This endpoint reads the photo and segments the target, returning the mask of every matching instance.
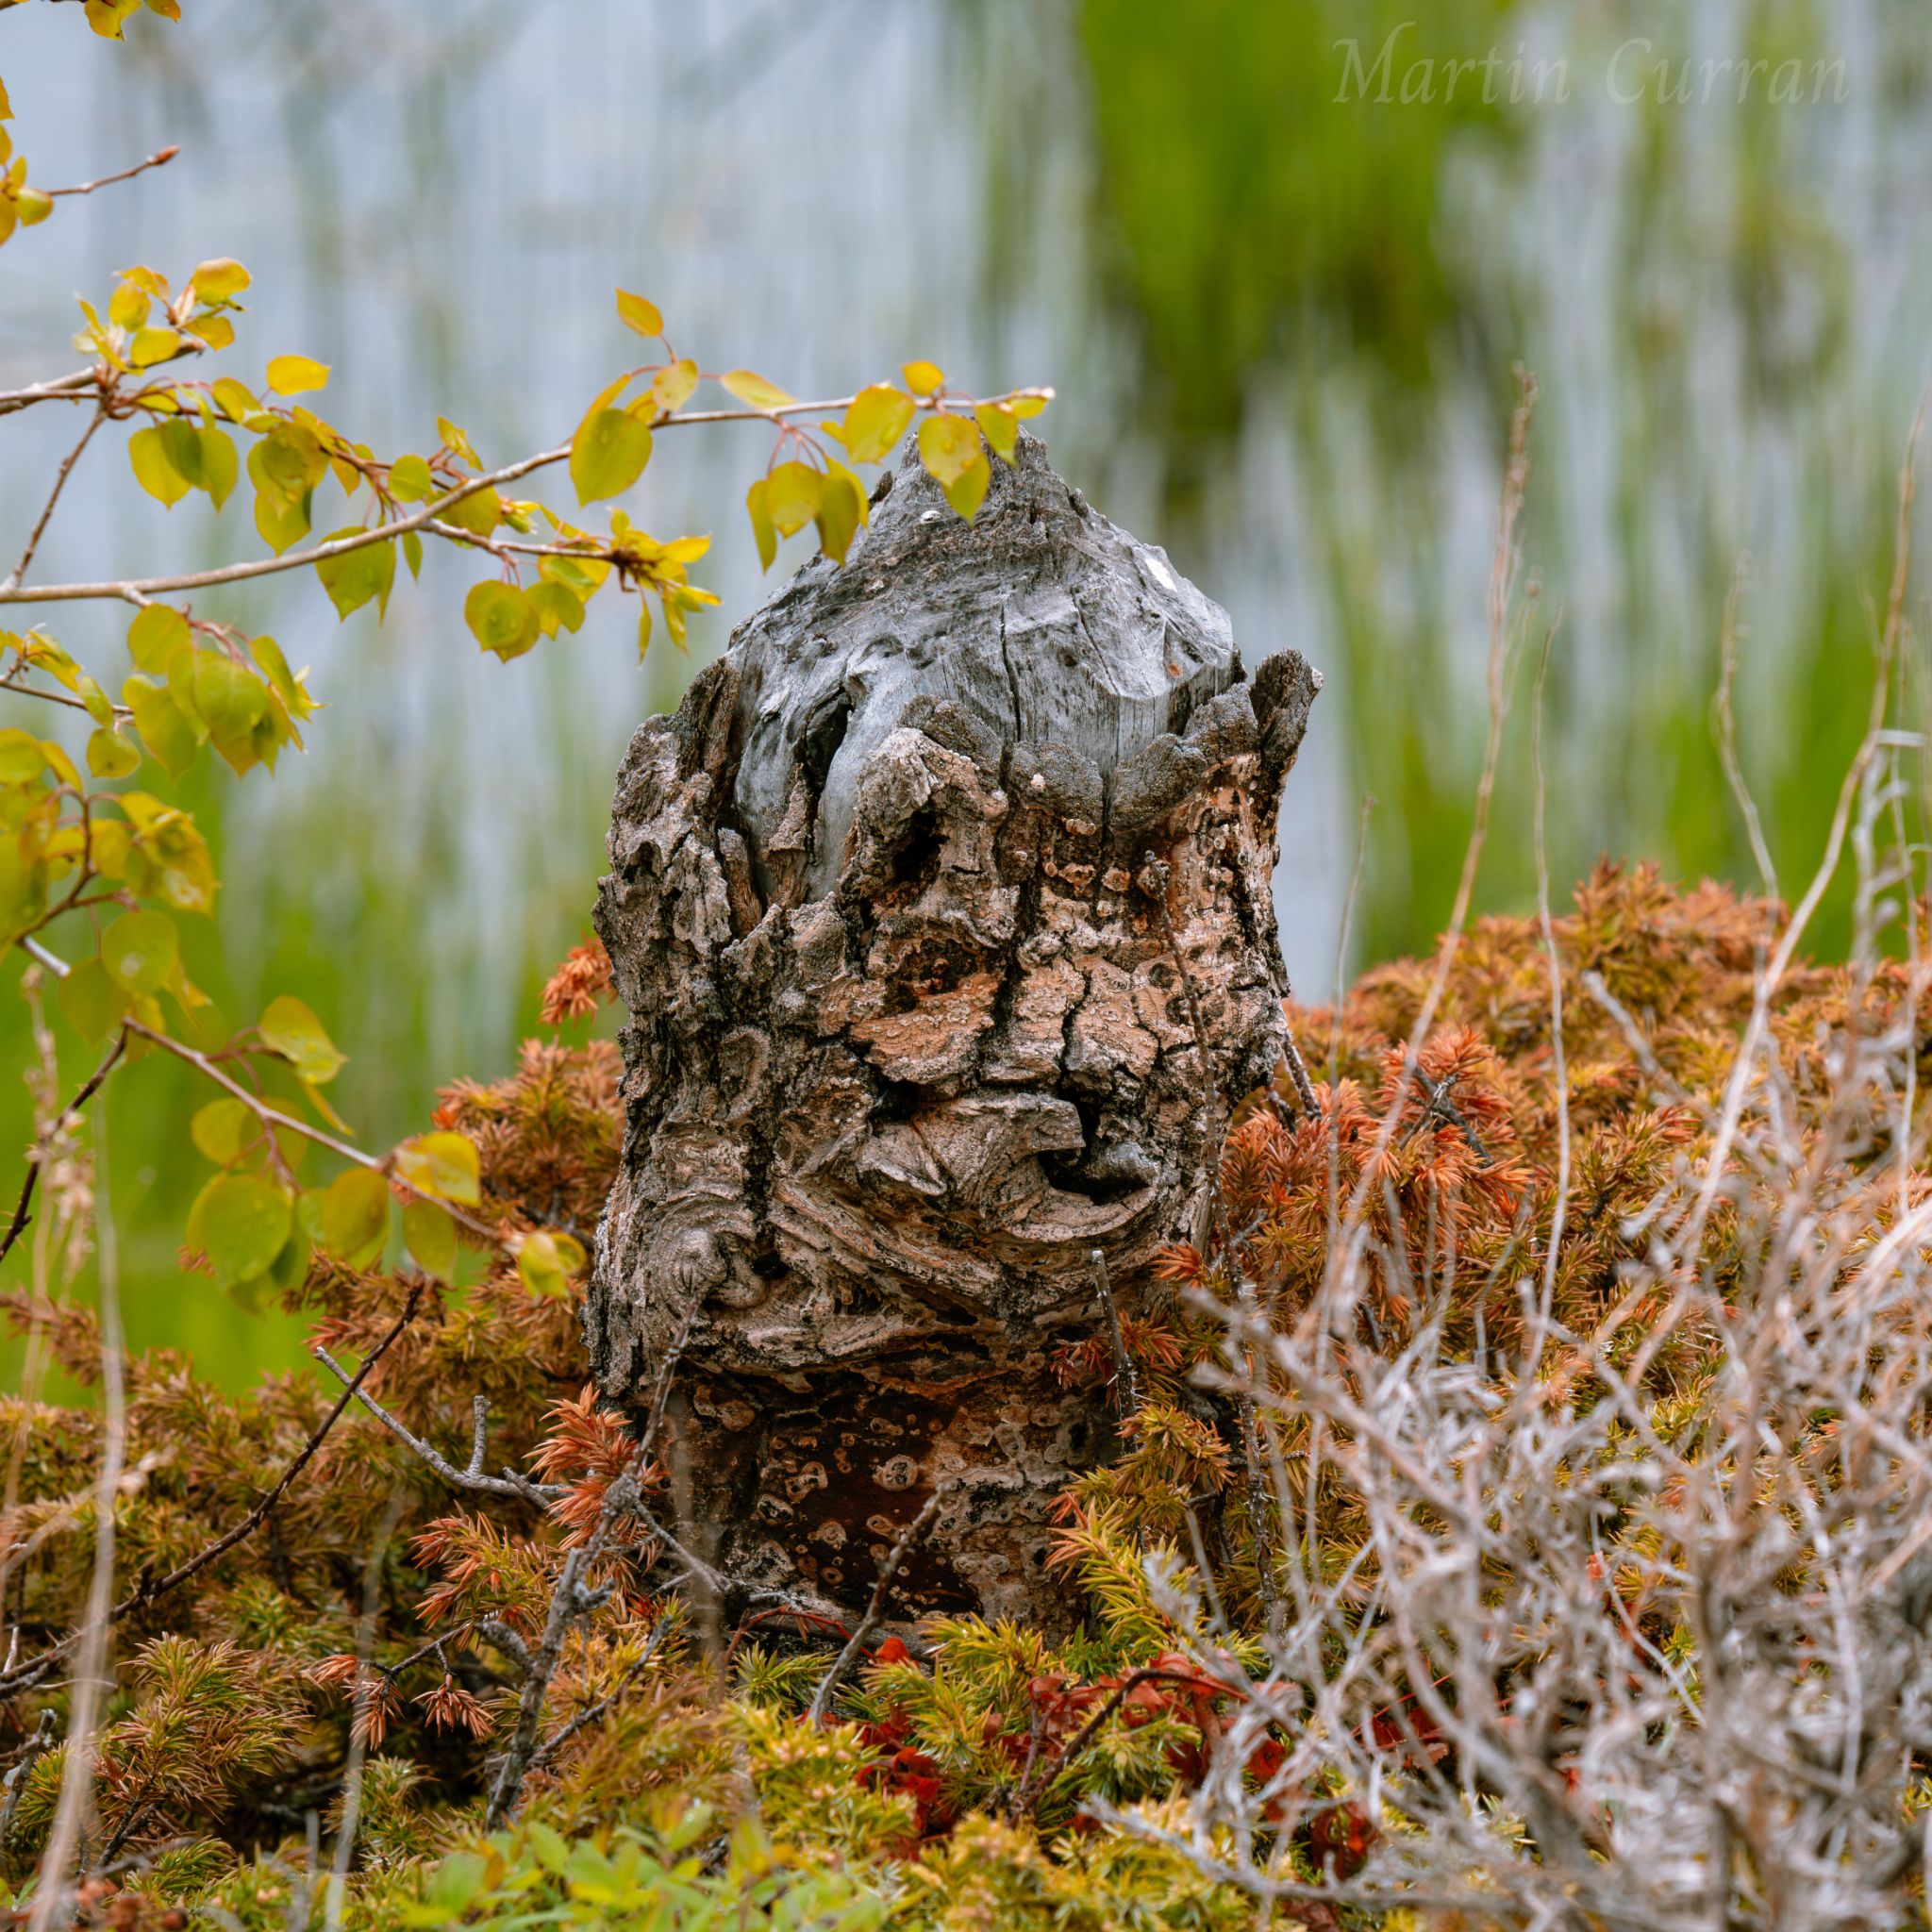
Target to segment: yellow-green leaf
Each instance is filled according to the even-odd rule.
[[[577,593],[567,586],[546,578],[533,587],[527,594],[544,635],[554,638],[560,627],[575,634],[584,622],[584,607]]]
[[[127,358],[132,367],[139,369],[155,365],[172,358],[180,348],[180,335],[173,327],[146,326],[136,331],[127,349]]]
[[[171,776],[180,777],[192,767],[198,754],[201,740],[169,690],[137,675],[124,683],[123,700],[133,712],[136,727],[148,750]]]
[[[911,422],[916,408],[912,398],[891,385],[874,384],[859,391],[847,409],[843,424],[846,451],[855,461],[879,461],[889,455]]]
[[[141,752],[134,742],[116,730],[104,726],[95,729],[89,737],[86,753],[89,769],[95,776],[109,780],[126,776],[138,769],[141,762]]]
[[[126,641],[133,661],[139,669],[156,675],[164,675],[176,657],[192,649],[192,635],[185,615],[171,606],[151,603],[141,609],[129,625]]]
[[[504,516],[503,503],[499,492],[491,485],[470,491],[466,495],[439,510],[438,519],[478,536],[489,536]]]
[[[264,674],[291,719],[305,718],[321,708],[291,668],[279,645],[272,636],[262,635],[251,640],[250,655]]]
[[[801,528],[817,514],[823,497],[824,480],[821,473],[795,459],[778,465],[766,476],[766,508],[774,527],[780,536],[789,537]]]
[[[235,329],[225,315],[205,311],[191,319],[185,325],[186,331],[209,349],[218,351],[231,346],[235,339]]]
[[[571,441],[570,472],[580,504],[619,495],[636,481],[649,460],[653,441],[648,421],[621,409],[601,406],[587,415]]]
[[[354,550],[317,560],[315,568],[319,578],[342,620],[368,602],[376,600],[379,610],[385,610],[395,572],[395,548],[392,541],[366,543]],[[363,534],[352,527],[336,532],[325,542]]]
[[[258,531],[275,555],[281,555],[307,534],[310,527],[310,498],[307,493],[291,503],[275,491],[258,490],[255,504],[255,521]],[[249,459],[252,468],[255,455],[252,451]]]
[[[632,330],[647,338],[661,337],[663,326],[661,314],[656,306],[645,297],[619,289],[616,292],[616,307],[621,319]]]
[[[668,413],[681,407],[693,391],[699,377],[698,366],[692,358],[685,358],[655,372],[649,395],[656,408]]]
[[[157,430],[170,464],[192,487],[201,487],[203,480],[203,445],[197,426],[192,422],[177,418],[159,425]]]
[[[169,508],[189,494],[191,484],[171,462],[159,427],[149,426],[135,432],[128,443],[128,454],[135,476],[142,489]]]
[[[437,420],[437,427],[444,448],[475,469],[480,470],[482,466],[465,432],[441,415]]]
[[[960,475],[943,486],[948,500],[956,511],[969,522],[973,520],[987,492],[991,478],[990,463],[983,451],[974,455],[972,461]]]
[[[902,374],[908,388],[917,395],[925,396],[934,394],[943,388],[945,380],[943,372],[935,364],[927,360],[914,360],[902,365]]]
[[[195,1203],[192,1226],[220,1282],[225,1287],[250,1279],[269,1269],[288,1240],[292,1223],[291,1203],[286,1191],[258,1176],[226,1173],[211,1181]]]
[[[75,962],[58,985],[58,998],[69,1021],[84,1038],[93,1042],[105,1040],[120,1023],[127,1010],[127,995],[111,977],[98,958],[89,958]]]
[[[108,320],[114,326],[132,332],[143,325],[152,306],[152,294],[137,275],[125,276],[118,283],[108,302]]]
[[[239,1099],[225,1095],[198,1108],[191,1123],[191,1137],[199,1152],[218,1166],[229,1167],[262,1136],[254,1111]]]
[[[45,748],[42,741],[18,725],[0,729],[0,786],[15,786],[28,784],[39,778],[46,763]]]
[[[101,958],[111,978],[128,994],[137,998],[156,992],[178,964],[178,936],[173,922],[166,915],[153,910],[138,910],[122,915],[108,927],[101,941]]]
[[[582,1244],[567,1234],[540,1230],[524,1236],[517,1245],[516,1257],[520,1275],[528,1292],[541,1299],[563,1299],[569,1294],[571,1277],[583,1272],[587,1259]]]
[[[207,303],[226,302],[249,288],[252,277],[243,265],[232,258],[223,258],[202,262],[190,278],[190,288],[198,299]]]
[[[864,494],[851,473],[841,470],[828,475],[824,480],[822,500],[815,520],[823,552],[842,565],[865,507]]]
[[[233,441],[224,431],[210,425],[198,431],[200,457],[200,481],[217,510],[223,508],[239,476],[239,458]]]
[[[446,1280],[454,1274],[458,1251],[457,1228],[447,1210],[432,1201],[417,1199],[406,1203],[403,1214],[403,1238],[409,1256],[424,1273]]]
[[[791,395],[755,372],[737,368],[718,378],[727,391],[751,408],[764,411],[776,410],[796,401]]]
[[[1009,462],[1013,459],[1019,427],[1019,418],[1008,403],[985,403],[977,406],[974,412],[975,419],[987,441],[1002,458]]]
[[[264,1046],[289,1062],[302,1080],[314,1086],[333,1080],[347,1058],[336,1047],[313,1011],[301,999],[282,994],[270,1002],[258,1025]]]
[[[746,508],[751,523],[762,569],[768,569],[776,557],[778,539],[770,515],[766,479],[758,478],[749,489],[746,498]]]
[[[269,709],[269,695],[265,684],[254,672],[217,650],[198,651],[193,658],[192,690],[194,708],[208,726],[209,737],[217,751],[240,775],[260,760],[255,739],[255,728]]]
[[[425,459],[419,455],[408,454],[396,458],[390,468],[387,486],[391,494],[400,501],[425,501],[435,492],[435,483]]]
[[[388,1184],[379,1172],[353,1166],[337,1176],[325,1193],[321,1212],[321,1239],[329,1252],[350,1268],[365,1267],[379,1256],[386,1242],[389,1224],[391,1195]]]
[[[46,762],[60,781],[77,792],[84,790],[79,771],[66,749],[56,741],[41,741],[41,750]]]
[[[330,372],[330,366],[313,358],[299,355],[286,354],[271,358],[266,373],[268,385],[278,394],[291,395],[320,390],[326,384]]]
[[[258,412],[259,406],[253,394],[245,386],[232,377],[225,376],[215,381],[211,389],[212,400],[231,421],[240,424],[249,416]]]
[[[322,481],[329,467],[326,453],[315,433],[303,424],[278,421],[249,452],[249,470],[258,486],[276,489],[291,503],[304,496]]]
[[[422,1135],[398,1145],[393,1160],[397,1174],[414,1190],[464,1205],[475,1205],[479,1199],[479,1161],[475,1144],[458,1132],[441,1131]]]
[[[519,587],[492,579],[475,585],[466,596],[464,609],[465,620],[481,647],[507,661],[530,650],[541,633],[541,620],[527,594]]]
[[[980,433],[970,420],[953,414],[938,413],[928,416],[920,427],[918,441],[922,461],[926,470],[944,489],[965,475],[980,453]]]
[[[138,9],[141,0],[83,0],[83,11],[92,31],[101,37],[118,41],[123,38],[122,27],[126,18]]]

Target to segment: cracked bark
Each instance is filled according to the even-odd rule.
[[[691,1321],[673,1421],[690,1535],[731,1575],[851,1613],[868,1598],[878,1562],[939,1485],[951,1486],[929,1538],[893,1582],[891,1614],[969,1609],[1065,1628],[1070,1593],[1044,1567],[1051,1504],[1068,1477],[1110,1450],[1107,1393],[1062,1391],[1049,1372],[1052,1348],[1105,1326],[1091,1254],[1099,1249],[1123,1307],[1144,1306],[1157,1250],[1189,1232],[1208,1189],[1212,1122],[1272,1074],[1281,1054],[1283,974],[1271,903],[1278,804],[1320,678],[1291,651],[1245,675],[1225,616],[1165,560],[1090,509],[1026,437],[971,526],[955,518],[908,452],[842,571],[816,559],[742,626],[675,713],[641,725],[622,766],[596,917],[625,1003],[625,1157],[603,1223],[584,1321],[592,1371],[607,1395],[638,1406],[672,1337]],[[1214,1047],[1210,1095],[1173,953],[1182,955]]]

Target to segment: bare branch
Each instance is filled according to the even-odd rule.
[[[87,195],[108,186],[130,179],[149,170],[166,165],[181,152],[178,144],[170,144],[129,167],[82,184],[42,191],[52,197]]]
[[[77,1115],[108,1076],[125,1050],[126,1033],[125,1028],[119,1032],[101,1062],[62,1109],[53,1127],[39,1137],[27,1154],[27,1167],[12,1219],[4,1235],[0,1235],[0,1261],[10,1252],[28,1224],[31,1205],[43,1160],[54,1135],[65,1122]]]
[[[459,1470],[365,1391],[320,1343],[311,1345],[311,1356],[325,1366],[376,1421],[391,1433],[440,1476],[458,1489],[547,1505],[566,1493],[564,1486],[535,1483],[508,1471],[501,1477],[483,1474],[480,1468],[484,1436],[484,1397],[475,1397],[476,1424],[471,1467]]]
[[[536,1754],[544,1706],[570,1628],[607,1598],[608,1591],[586,1589],[582,1580],[605,1552],[619,1521],[641,1510],[642,1485],[689,1327],[672,1345],[659,1368],[644,1426],[624,1469],[607,1486],[597,1522],[587,1540],[568,1552],[549,1602],[542,1637],[530,1658],[520,1697],[517,1723],[489,1800],[485,1828],[497,1829],[512,1812]]]
[[[1138,1380],[1132,1358],[1127,1351],[1104,1251],[1097,1247],[1091,1250],[1089,1258],[1095,1271],[1097,1290],[1108,1322],[1109,1336],[1115,1360],[1120,1407],[1124,1414],[1131,1415],[1139,1409],[1141,1401]]]
[[[881,1567],[870,1602],[858,1626],[819,1684],[807,1714],[807,1722],[815,1726],[824,1724],[834,1692],[882,1619],[888,1592],[901,1567],[928,1531],[952,1486],[941,1482],[928,1497],[917,1515],[904,1528]]]
[[[15,412],[46,401],[81,401],[100,387],[102,372],[96,367],[91,366],[61,377],[12,391],[0,391],[0,415]]]
[[[1,588],[10,588],[21,583],[58,505],[69,476],[95,432],[106,418],[106,409],[97,407],[76,442],[60,463],[49,497],[29,535],[20,558]]]

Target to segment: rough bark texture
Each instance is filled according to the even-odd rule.
[[[1245,676],[1224,615],[1165,560],[1087,507],[1028,438],[968,525],[908,456],[842,570],[816,559],[741,627],[675,713],[641,725],[622,766],[597,917],[625,1004],[625,1148],[601,1233],[585,1324],[594,1374],[608,1395],[635,1403],[687,1323],[677,1428],[678,1512],[718,1566],[740,1579],[849,1609],[866,1599],[879,1559],[938,1484],[951,1485],[927,1542],[896,1579],[894,1613],[967,1608],[1063,1627],[1070,1593],[1044,1567],[1050,1507],[1069,1475],[1107,1452],[1111,1428],[1104,1394],[1062,1391],[1049,1367],[1055,1344],[1106,1330],[1090,1252],[1098,1247],[1128,1308],[1148,1293],[1156,1250],[1193,1227],[1227,1107],[1271,1076],[1281,1054],[1283,974],[1271,902],[1277,806],[1320,677],[1291,652]],[[1198,998],[1213,1059],[1209,1094],[1181,973]]]

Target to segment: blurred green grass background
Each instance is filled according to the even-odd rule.
[[[1062,397],[1041,425],[1060,469],[1228,605],[1250,660],[1292,643],[1329,677],[1286,808],[1278,905],[1297,988],[1328,990],[1361,795],[1376,796],[1350,963],[1425,944],[1447,912],[1468,828],[1484,722],[1485,591],[1515,361],[1541,380],[1524,553],[1555,640],[1549,694],[1552,867],[1560,882],[1607,850],[1752,883],[1756,874],[1709,732],[1724,595],[1750,556],[1738,702],[1744,762],[1787,873],[1809,861],[1861,720],[1901,452],[1932,347],[1932,13],[1878,0],[1395,6],[1326,0],[460,0],[428,10],[375,0],[186,0],[179,26],[138,20],[125,50],[95,43],[70,8],[0,13],[0,61],[36,179],[82,179],[178,141],[173,166],[79,203],[0,255],[0,378],[25,381],[68,367],[72,300],[137,258],[178,275],[206,256],[236,254],[257,276],[235,365],[293,348],[333,363],[328,413],[381,449],[422,448],[441,409],[499,461],[562,435],[625,353],[609,291],[646,289],[707,366],[756,366],[802,394],[836,394],[922,354],[976,388],[1050,380]],[[239,1024],[277,991],[306,998],[350,1054],[339,1103],[375,1146],[423,1124],[439,1083],[507,1069],[549,967],[585,929],[621,747],[765,592],[739,506],[762,440],[663,438],[635,511],[651,529],[716,532],[702,577],[725,599],[685,659],[659,643],[641,669],[616,612],[508,667],[479,658],[456,612],[474,570],[439,556],[390,608],[340,625],[315,586],[277,580],[220,593],[211,611],[275,633],[327,702],[306,758],[195,794],[226,881],[219,918],[191,937],[192,969]],[[227,1383],[296,1361],[296,1324],[244,1316],[175,1260],[182,1217],[206,1171],[186,1138],[194,1077],[150,1061],[115,1083],[109,1163],[132,1340],[178,1345]],[[37,566],[43,578],[208,563],[257,551],[245,513],[158,512],[103,437]],[[1520,907],[1532,888],[1526,717],[1518,715],[1478,904]],[[25,529],[63,444],[46,410],[8,420],[0,530]],[[26,1141],[25,1028],[0,1004],[0,1151]],[[82,606],[43,614],[85,661],[115,663],[122,614]],[[1348,96],[1349,47],[1368,73],[1387,42],[1391,98]],[[1441,74],[1494,54],[1495,99]],[[1773,74],[1795,60],[1804,97],[1774,100]]]

